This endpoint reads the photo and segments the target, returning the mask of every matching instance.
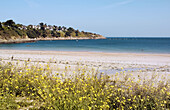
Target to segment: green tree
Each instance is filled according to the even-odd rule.
[[[33,28],[33,24],[32,26],[31,24],[27,26],[27,28],[32,29]]]
[[[42,37],[45,37],[43,38],[47,37],[47,32],[45,31],[43,31]]]
[[[78,36],[79,36],[80,31],[78,30],[75,31],[77,37]]]
[[[76,35],[75,31],[74,33],[73,31],[71,34],[72,37],[75,37]]]
[[[64,26],[62,26],[62,28],[65,32],[67,28]]]
[[[62,30],[62,27],[60,26],[59,25],[58,30]]]
[[[53,27],[53,31],[55,31],[59,28],[58,27],[54,25]]]
[[[2,23],[0,21],[0,30],[3,30]]]
[[[59,32],[57,32],[56,35],[56,37],[61,37],[61,33]]]
[[[71,33],[75,31],[72,27],[70,27],[66,30]]]
[[[65,37],[65,32],[61,31],[57,33],[60,33],[60,37]]]
[[[16,26],[22,28],[23,25],[21,24],[16,24]]]
[[[7,20],[4,24],[5,26],[9,26],[14,27],[15,23],[13,20]]]
[[[57,36],[55,32],[53,31],[51,31],[51,35],[52,37],[56,37]]]
[[[37,38],[38,37],[42,34],[38,31],[40,30],[33,29],[33,30],[36,34]]]
[[[65,37],[71,36],[71,34],[68,30],[65,34]]]
[[[29,31],[28,29],[26,33],[29,38],[38,38],[40,34],[37,30],[33,29],[29,29]]]
[[[44,23],[40,22],[42,23],[38,23],[40,24],[40,29],[44,31],[45,30]]]

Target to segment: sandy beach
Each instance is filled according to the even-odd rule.
[[[155,66],[170,66],[170,54],[154,54],[128,53],[113,53],[95,52],[83,52],[57,51],[39,51],[21,50],[0,50],[0,58],[3,59],[10,60],[12,56],[16,60],[26,60],[31,59],[31,61],[42,61],[46,62],[50,61],[67,62],[71,65],[74,62],[79,62],[90,63],[94,65],[99,65],[108,67],[117,65],[118,64],[123,66],[132,65],[138,65]],[[106,65],[106,64],[110,64],[111,65]]]
[[[169,74],[170,72],[170,54],[149,54],[129,53],[113,53],[93,52],[76,52],[56,51],[38,51],[18,50],[0,50],[0,59],[7,62],[14,62],[18,61],[23,62],[24,60],[28,61],[28,60],[32,62],[33,63],[38,62],[42,63],[46,63],[50,62],[52,66],[56,66],[62,70],[67,66],[71,67],[73,71],[77,66],[86,66],[90,68],[95,68],[99,70],[104,72],[108,72],[109,74],[117,72],[120,72],[121,68],[124,68],[124,70],[132,70],[134,74],[135,73],[138,73],[139,69],[140,70],[146,71],[147,68],[151,68],[147,70],[148,74],[150,72],[157,72]]]
[[[16,68],[24,67],[25,64],[28,60],[27,68],[26,70],[32,66],[37,67],[42,67],[44,71],[42,74],[46,74],[49,73],[45,71],[50,71],[50,76],[57,74],[63,74],[66,79],[74,78],[77,73],[81,73],[82,71],[85,75],[93,74],[97,71],[100,73],[104,72],[103,73],[108,75],[111,76],[112,80],[115,81],[125,81],[125,79],[129,80],[133,79],[131,83],[136,84],[133,82],[137,82],[139,81],[135,87],[139,84],[149,85],[148,87],[152,85],[154,87],[159,87],[160,83],[164,85],[165,84],[169,85],[170,81],[170,54],[150,54],[128,53],[114,53],[92,52],[83,52],[49,51],[38,51],[18,50],[0,50],[0,63],[3,64],[10,62],[9,65],[12,63],[15,68],[15,64],[17,65]],[[21,69],[17,69],[21,71],[23,70]],[[49,67],[51,69],[46,69]]]

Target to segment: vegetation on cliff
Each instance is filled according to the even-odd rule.
[[[46,38],[46,37],[50,38],[67,37],[88,37],[93,39],[99,37],[103,37],[100,35],[95,33],[80,31],[75,29],[71,27],[68,28],[64,26],[48,25],[41,22],[39,25],[30,25],[26,26],[22,24],[17,24],[12,20],[8,20],[5,22],[0,22],[0,39],[6,40],[15,39],[20,39],[33,38],[31,39],[38,38]]]

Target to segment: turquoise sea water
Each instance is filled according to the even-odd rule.
[[[99,52],[110,52],[115,53],[119,52],[124,53],[166,53],[170,54],[170,38],[129,38],[125,37],[127,38],[112,38],[93,40],[95,39],[89,40],[64,40],[46,41],[39,41],[34,43],[30,43],[12,44],[0,44],[0,49],[22,50],[32,50],[51,51],[80,51]]]

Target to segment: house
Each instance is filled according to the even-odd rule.
[[[27,30],[27,27],[23,25],[21,29],[26,30]]]

